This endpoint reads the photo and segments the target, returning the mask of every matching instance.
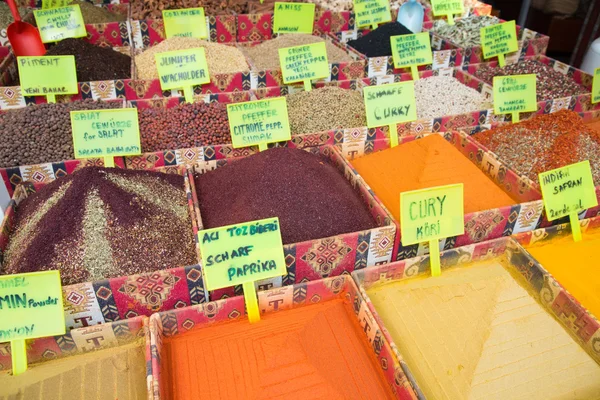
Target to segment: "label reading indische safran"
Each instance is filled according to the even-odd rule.
[[[527,74],[525,75],[499,76],[493,78],[494,113],[498,114],[506,114],[535,111],[537,110],[536,93],[536,74]]]
[[[24,57],[17,57],[18,72],[22,91],[24,95],[31,96],[62,95],[63,94],[78,94],[78,88],[75,61],[74,56],[28,56]]]
[[[239,103],[227,104],[227,111],[233,147],[237,148],[282,141],[288,141],[291,137],[287,109],[286,97],[278,97],[261,100]]]
[[[201,85],[210,82],[210,80],[204,48],[193,48],[184,50],[165,52],[155,54],[155,59],[161,86],[163,90],[179,89],[196,85]]]
[[[87,33],[79,5],[70,5],[70,6],[40,10],[34,10],[34,16],[43,43],[56,42],[66,38],[76,38],[85,37]]]
[[[278,49],[284,83],[291,83],[303,81],[309,81],[315,79],[326,78],[330,75],[325,42],[311,44]]]

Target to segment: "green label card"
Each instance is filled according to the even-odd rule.
[[[42,9],[46,9],[60,7],[64,7],[68,5],[71,1],[69,0],[42,0]]]
[[[63,305],[63,298],[59,271],[44,271],[40,272],[0,276],[0,342],[12,341],[22,339],[32,339],[65,334],[65,321]]]
[[[85,37],[87,33],[79,5],[70,5],[65,7],[37,10],[33,11],[37,26],[41,36],[42,42],[46,43],[59,41],[66,38],[76,38]]]
[[[200,231],[198,235],[202,260],[202,269],[205,280],[205,290],[212,290],[274,277],[285,275],[287,271],[284,256],[279,221],[277,217]]]
[[[403,245],[409,245],[464,234],[463,184],[456,184],[400,193],[401,219],[401,240]]]
[[[485,59],[513,52],[518,51],[518,44],[516,30],[516,25],[515,21],[511,21],[502,23],[481,28],[481,42],[483,50],[483,55]]]
[[[526,75],[499,76],[493,77],[494,112],[497,114],[503,114],[537,111],[536,88],[536,74],[528,74]]]
[[[74,56],[28,56],[24,57],[17,57],[17,62],[21,88],[24,95],[31,96],[40,96],[70,94],[78,94],[78,88],[75,61]]]
[[[141,154],[141,150],[137,108],[126,108],[126,109],[71,111],[71,122],[74,146],[75,158],[82,158],[124,156]]]
[[[464,14],[464,7],[463,0],[431,0],[432,9],[434,16],[440,16],[456,14]]]
[[[412,65],[417,66],[431,64],[432,62],[432,53],[430,36],[428,32],[422,32],[422,33],[394,36],[390,37],[393,60],[395,68],[404,68]]]
[[[204,48],[190,49],[159,53],[155,54],[155,58],[162,90],[180,89],[181,88],[204,84],[210,82],[209,73]]]
[[[544,203],[549,222],[568,215],[571,213],[577,213],[589,208],[597,206],[598,202],[596,195],[589,160],[538,174]]]
[[[325,42],[311,44],[278,49],[284,83],[291,83],[314,79],[327,78],[330,74]]]
[[[417,119],[415,94],[414,89],[414,81],[407,81],[392,84],[388,84],[377,86],[372,86],[363,88],[363,93],[367,118],[367,126],[371,128],[404,122],[413,121]]]
[[[282,141],[287,141],[291,139],[290,128],[288,118],[286,97],[277,97],[254,101],[231,104],[227,104],[227,111],[233,147],[237,148]]]
[[[162,12],[165,30],[166,38],[176,37],[174,36],[199,38],[203,39],[208,37],[206,20],[203,6],[195,8],[191,8],[172,10],[163,10]]]
[[[596,103],[600,102],[600,67],[594,70],[593,82],[592,87],[591,102],[595,104]]]
[[[356,25],[359,27],[376,25],[377,24],[391,21],[390,2],[385,0],[354,0],[354,9],[356,21]]]
[[[275,1],[274,12],[273,33],[303,33],[312,34],[315,15],[315,3],[298,3],[276,2]]]

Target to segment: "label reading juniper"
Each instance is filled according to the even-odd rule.
[[[191,37],[204,39],[208,37],[206,20],[203,7],[191,8],[171,10],[162,10],[166,37],[169,38],[177,36],[182,37]]]
[[[524,112],[537,111],[536,92],[536,74],[528,74],[526,75],[498,76],[493,78],[494,113],[499,114],[503,114]]]
[[[326,47],[324,42],[285,48],[278,49],[284,83],[291,83],[316,79],[325,78],[330,75],[329,66],[327,58]]]
[[[28,56],[24,57],[17,57],[17,62],[21,88],[24,95],[31,96],[41,96],[67,94],[78,94],[78,88],[74,56]]]
[[[275,1],[274,12],[273,33],[303,33],[312,34],[315,14],[315,3],[298,3],[276,2]]]
[[[210,80],[204,48],[190,49],[159,53],[155,54],[155,57],[161,88],[163,90],[179,89],[196,85],[201,85],[210,82]]]
[[[33,10],[35,19],[43,43],[56,42],[66,38],[74,38],[85,37],[87,34],[84,22],[79,5],[71,5],[63,7],[38,10]]]
[[[428,31],[416,34],[393,36],[390,38],[394,65],[395,68],[404,68],[412,65],[417,66],[431,64],[432,60],[431,40]]]
[[[463,0],[431,0],[432,9],[434,16],[440,16],[456,14],[464,14],[464,7]]]
[[[481,43],[482,45],[484,58],[490,58],[496,56],[514,52],[518,50],[518,44],[516,32],[516,25],[515,21],[510,21],[481,28]]]
[[[391,84],[387,84],[379,86],[372,86],[363,88],[363,92],[367,119],[367,126],[371,128],[404,122],[413,121],[417,119],[415,94],[413,81],[408,81]]]
[[[596,103],[600,102],[600,67],[594,70],[593,82],[592,87],[591,102],[595,104]]]
[[[278,97],[261,100],[240,103],[228,104],[227,111],[233,147],[238,148],[261,144],[266,144],[274,142],[290,140],[291,136],[287,110],[286,97]]]
[[[390,2],[383,0],[354,0],[354,9],[356,21],[356,25],[359,27],[376,25],[377,24],[391,21]]]

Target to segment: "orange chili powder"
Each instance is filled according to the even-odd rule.
[[[161,383],[164,387],[167,399],[309,399],[390,399],[394,398],[377,361],[350,305],[340,299],[264,315],[259,322],[251,324],[246,320],[217,324],[164,339],[161,357]]]
[[[356,159],[351,163],[395,218],[400,221],[400,192],[459,183],[464,183],[464,214],[511,205],[518,203],[513,199],[484,174],[481,170],[440,135],[435,134],[426,137]]]

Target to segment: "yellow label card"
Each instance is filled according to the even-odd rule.
[[[493,77],[494,112],[497,114],[504,114],[537,111],[536,90],[536,74],[528,74],[526,75],[499,76]]]
[[[141,153],[141,148],[137,108],[128,108],[124,109],[71,111],[71,122],[74,146],[75,158],[87,158],[137,155]]]
[[[0,276],[0,342],[39,338],[48,336],[63,335],[65,331],[65,322],[62,291],[59,271],[45,271],[39,272]]]
[[[327,78],[330,74],[325,42],[278,49],[284,83],[291,83],[316,79]]]
[[[46,9],[60,7],[64,7],[68,5],[71,1],[69,0],[42,0],[42,9]]]
[[[79,5],[70,5],[65,7],[37,10],[33,11],[37,26],[41,36],[42,42],[46,43],[59,41],[66,38],[76,38],[85,37],[87,34],[84,22]]]
[[[17,62],[21,88],[24,95],[29,96],[42,96],[72,94],[78,94],[78,88],[75,61],[74,56],[29,56],[25,57],[17,57]]]
[[[483,55],[485,59],[513,52],[518,51],[518,45],[515,21],[510,21],[481,28],[481,42],[483,50]]]
[[[379,86],[372,86],[363,88],[363,93],[367,118],[367,126],[371,128],[404,122],[413,121],[417,119],[415,94],[414,89],[414,81],[407,81],[391,84],[387,84]]]
[[[208,37],[206,20],[203,7],[191,8],[171,10],[162,10],[166,37],[169,38],[177,36],[199,38],[203,39]]]
[[[551,221],[568,215],[572,213],[578,213],[584,210],[598,205],[596,194],[589,161],[584,161],[539,174],[539,180],[548,220]]]
[[[205,53],[205,48],[198,48],[159,53],[155,54],[155,58],[162,90],[180,89],[181,88],[204,84],[210,82],[209,73]]]
[[[432,9],[434,16],[440,16],[458,14],[464,14],[464,7],[463,0],[431,0]]]
[[[431,40],[428,32],[422,32],[422,33],[394,36],[390,37],[393,60],[395,68],[402,68],[410,66],[417,66],[431,64],[432,60]]]
[[[275,2],[274,11],[273,33],[303,33],[312,34],[315,15],[315,3],[299,3]]]
[[[400,193],[401,219],[401,241],[404,246],[464,234],[463,184],[455,184]]]
[[[594,70],[593,82],[592,87],[591,102],[595,104],[596,103],[600,102],[600,67]]]
[[[266,219],[211,229],[198,232],[202,262],[202,269],[205,279],[204,283],[207,290],[213,290],[275,277],[285,275],[287,271],[283,251],[279,220],[275,217]]]
[[[233,147],[236,148],[265,144],[281,141],[287,141],[291,139],[287,108],[286,97],[277,97],[254,101],[231,104],[227,104],[227,111]]]
[[[356,21],[356,25],[359,27],[376,25],[380,23],[391,21],[390,2],[385,0],[354,0],[354,9]]]

